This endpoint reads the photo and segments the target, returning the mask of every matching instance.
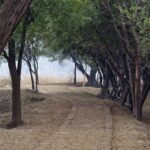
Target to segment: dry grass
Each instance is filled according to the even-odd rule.
[[[0,93],[0,150],[70,150],[149,150],[150,146],[150,100],[147,100],[144,106],[144,118],[143,122],[139,122],[134,119],[128,110],[122,109],[119,105],[108,100],[99,100],[96,96],[99,90],[95,88],[85,87],[76,87],[60,84],[62,85],[40,85],[39,89],[41,93],[36,93],[28,89],[30,86],[23,86],[27,88],[22,90],[22,94],[23,116],[25,124],[15,129],[8,130],[3,127],[8,121],[11,117],[10,108],[10,95],[11,93],[9,89],[1,88]],[[39,101],[40,98],[45,98],[41,101]]]
[[[11,82],[10,78],[6,78],[2,77],[4,78],[0,78],[0,87],[8,86],[12,83]]]
[[[73,81],[73,77],[71,76],[67,76],[63,77],[63,75],[61,78],[52,76],[40,76],[39,79],[40,85],[45,85],[57,83],[57,84],[64,83],[72,83]],[[30,76],[23,76],[22,79],[22,84],[25,85],[30,85],[31,83],[31,81]],[[77,78],[78,82],[83,82],[84,80],[82,76]]]

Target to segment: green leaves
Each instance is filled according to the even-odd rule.
[[[146,1],[142,6],[138,6],[134,0],[109,1],[105,1],[93,0],[95,1],[87,0],[82,1],[80,0],[43,0],[45,1],[34,0],[31,6],[35,21],[30,26],[27,37],[29,41],[38,37],[42,42],[41,49],[48,51],[47,55],[54,57],[60,55],[65,55],[62,58],[68,57],[70,50],[74,49],[78,49],[78,51],[84,51],[81,47],[87,48],[88,47],[100,47],[106,56],[106,47],[104,43],[105,39],[107,40],[107,44],[110,46],[113,53],[122,47],[114,29],[113,23],[115,23],[121,35],[122,35],[121,30],[123,24],[130,26],[129,32],[135,32],[138,37],[138,43],[141,51],[149,51],[149,32],[150,23],[149,10],[150,2]],[[110,11],[112,13],[110,16]]]

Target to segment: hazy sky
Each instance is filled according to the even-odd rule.
[[[49,58],[41,57],[39,60],[39,75],[43,76],[47,75],[45,76],[60,77],[65,77],[69,75],[71,76],[71,75],[73,76],[74,65],[72,61],[66,60],[62,62],[62,64],[57,63],[59,62],[51,62],[47,59]],[[3,63],[0,67],[0,77],[7,77],[9,76],[9,72],[8,68],[7,63]],[[28,67],[27,67],[25,63],[23,63],[22,74],[24,76],[29,75]],[[78,76],[82,76],[82,75],[79,71],[77,72]]]

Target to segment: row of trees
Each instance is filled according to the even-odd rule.
[[[141,121],[142,117],[142,108],[150,89],[150,53],[149,49],[150,37],[149,39],[150,31],[150,3],[148,0],[116,1],[111,0],[105,1],[101,0],[71,1],[54,1],[46,1],[46,5],[48,9],[44,14],[47,27],[43,33],[42,31],[43,41],[44,45],[49,48],[50,53],[58,59],[67,58],[71,58],[78,68],[87,78],[90,84],[88,85],[94,85],[95,76],[92,84],[90,80],[91,80],[95,73],[94,68],[99,74],[99,83],[101,90],[99,96],[102,98],[111,98],[119,102],[123,106],[128,107],[132,112],[134,117]],[[83,62],[91,66],[93,72],[91,77],[87,74],[82,66]]]
[[[142,108],[146,98],[150,89],[150,53],[149,49],[150,37],[150,2],[147,0],[104,0],[86,0],[82,1],[72,0],[46,0],[42,1],[34,0],[31,5],[31,0],[27,0],[23,1],[19,0],[8,0],[5,2],[1,1],[0,16],[1,23],[0,24],[0,51],[8,62],[10,72],[12,81],[12,120],[8,127],[14,127],[22,123],[21,111],[20,88],[21,72],[22,60],[26,61],[30,72],[32,84],[32,89],[39,90],[37,89],[38,81],[38,67],[37,58],[42,54],[57,60],[62,60],[70,57],[75,64],[75,73],[77,68],[82,72],[87,79],[89,86],[98,86],[101,88],[99,96],[101,98],[110,98],[117,101],[130,109],[134,117],[141,121],[142,117]],[[88,74],[82,64],[87,64],[91,69],[90,74]],[[99,75],[99,82],[96,81],[95,76],[97,72]],[[35,74],[36,85],[34,87],[34,82],[33,75]],[[23,14],[24,16],[20,24],[18,24]],[[7,46],[4,51],[7,40],[8,42]],[[73,82],[77,82],[75,78]]]

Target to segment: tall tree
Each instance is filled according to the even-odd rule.
[[[24,50],[26,37],[27,32],[27,28],[31,21],[32,21],[30,15],[30,11],[28,11],[25,16],[22,23],[22,30],[20,34],[21,36],[21,40],[19,40],[13,36],[9,39],[8,44],[8,51],[6,48],[3,52],[3,54],[8,63],[8,66],[10,73],[12,84],[12,119],[10,123],[5,127],[9,128],[13,128],[18,126],[22,124],[23,123],[22,119],[21,98],[20,93],[21,95],[21,84],[20,86],[21,78],[22,62]],[[17,39],[19,42],[18,47],[17,44]],[[19,48],[19,51],[17,51],[17,48]],[[18,54],[18,60],[17,57],[17,52]],[[17,64],[16,62],[17,60]]]

